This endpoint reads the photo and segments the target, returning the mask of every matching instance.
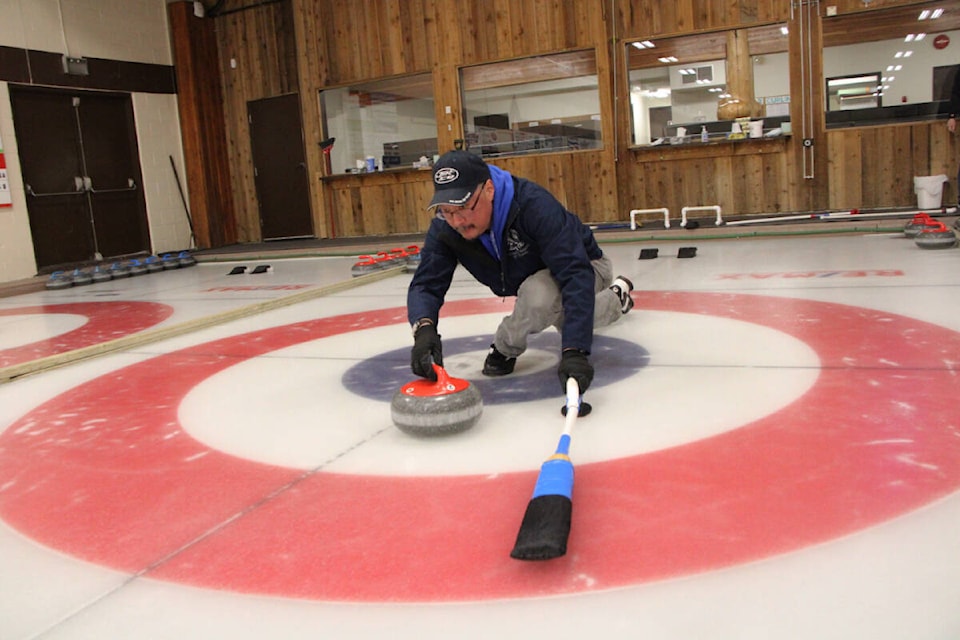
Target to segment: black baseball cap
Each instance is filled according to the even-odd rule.
[[[427,209],[446,204],[457,206],[464,206],[474,194],[478,186],[490,178],[489,168],[480,156],[463,150],[454,150],[443,154],[434,165],[433,178],[435,189],[434,195]]]

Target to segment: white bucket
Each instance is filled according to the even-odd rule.
[[[917,197],[919,209],[939,209],[942,205],[942,200],[943,184],[949,180],[946,175],[941,174],[934,176],[914,176],[914,186]]]
[[[759,138],[763,137],[763,128],[764,122],[761,118],[761,120],[754,120],[749,123],[749,138]]]

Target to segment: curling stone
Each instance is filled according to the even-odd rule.
[[[109,270],[102,268],[99,264],[94,269],[92,273],[92,279],[94,283],[100,283],[110,281],[113,277]]]
[[[403,269],[405,273],[415,272],[420,263],[421,259],[419,246],[415,245],[411,245],[406,248],[407,258]]]
[[[116,262],[109,267],[109,271],[113,278],[122,278],[130,276],[130,271],[128,267],[122,263]]]
[[[164,268],[161,260],[156,256],[151,255],[144,259],[144,265],[146,268],[148,273],[155,273],[163,270]]]
[[[370,273],[379,270],[380,266],[372,256],[368,255],[361,255],[359,261],[352,266],[351,271],[351,276],[356,277]]]
[[[131,277],[142,275],[146,274],[148,271],[145,265],[138,259],[132,259],[126,263]]]
[[[934,222],[930,215],[925,213],[918,213],[905,225],[903,233],[907,238],[914,238],[928,225]]]
[[[63,271],[55,271],[50,276],[45,285],[47,290],[60,290],[69,288],[73,286],[73,281],[69,274],[68,274]]]
[[[447,435],[462,432],[472,427],[477,421],[482,413],[483,406],[480,392],[467,380],[450,377],[442,367],[434,364],[434,368],[437,374],[437,382],[432,382],[425,379],[417,379],[402,386],[395,394],[391,403],[391,416],[394,423],[401,431],[410,435],[427,437]]]
[[[92,284],[93,280],[92,275],[84,270],[77,268],[72,272],[71,277],[74,286],[80,286]]]
[[[954,247],[957,243],[957,238],[953,231],[947,228],[945,224],[938,221],[934,221],[933,225],[929,225],[916,236],[915,242],[917,246],[926,249],[941,249]]]
[[[389,253],[390,258],[398,264],[402,265],[406,264],[408,258],[408,254],[406,250],[402,248],[392,248]]]
[[[179,264],[181,268],[195,266],[197,262],[196,258],[191,255],[189,251],[181,251],[177,257]]]

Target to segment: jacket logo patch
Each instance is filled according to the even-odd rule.
[[[529,244],[521,239],[515,228],[508,231],[506,242],[508,253],[512,256],[518,258],[522,257],[529,253],[530,249]]]

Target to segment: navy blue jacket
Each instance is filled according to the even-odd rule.
[[[595,292],[595,276],[591,261],[603,256],[591,230],[544,188],[528,180],[512,176],[514,193],[501,244],[506,250],[499,261],[478,240],[466,240],[442,219],[433,219],[420,252],[421,260],[409,286],[407,301],[408,318],[411,324],[422,318],[428,318],[438,325],[438,316],[458,262],[497,296],[515,296],[521,283],[535,272],[547,268],[559,284],[564,312],[562,348],[577,348],[589,353],[592,344]]]

